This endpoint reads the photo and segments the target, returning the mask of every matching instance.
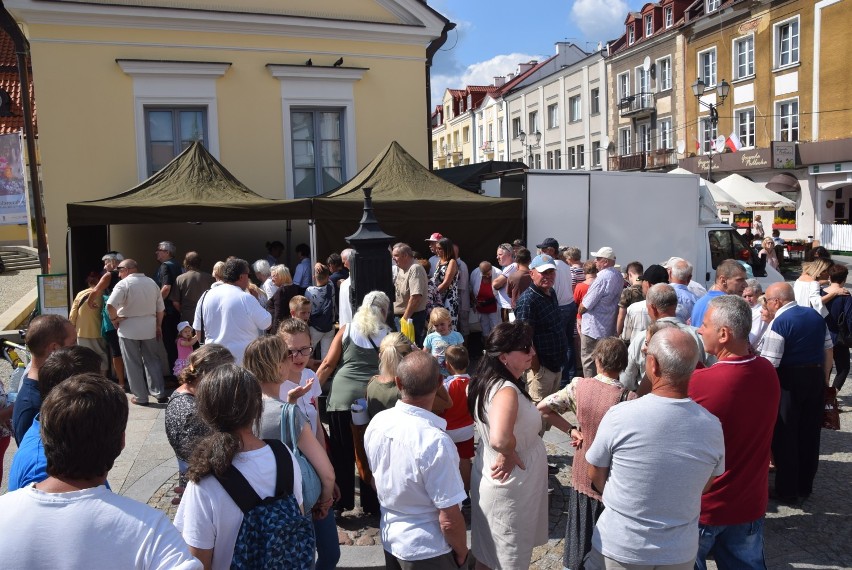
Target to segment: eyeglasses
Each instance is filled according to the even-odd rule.
[[[532,344],[526,344],[519,348],[515,348],[509,352],[523,352],[529,354],[532,348]]]
[[[313,347],[304,347],[299,349],[288,349],[288,356],[291,358],[295,358],[297,355],[305,357],[312,355]]]
[[[168,252],[168,250],[164,249],[157,249],[156,252]]]
[[[117,269],[120,273],[121,270],[125,270],[130,269],[126,266],[118,266]]]
[[[775,297],[765,297],[764,299],[767,303],[771,301],[776,301],[776,300],[780,301],[782,299]]]

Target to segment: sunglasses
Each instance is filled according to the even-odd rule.
[[[511,350],[510,352],[523,352],[527,354],[529,354],[532,348],[532,344],[526,344],[522,346],[522,347]]]

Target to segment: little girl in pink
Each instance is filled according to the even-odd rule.
[[[199,338],[187,321],[182,321],[177,326],[179,336],[176,341],[178,357],[175,361],[173,372],[174,376],[179,376],[180,372],[187,366],[189,357],[193,350],[194,345],[198,343]]]

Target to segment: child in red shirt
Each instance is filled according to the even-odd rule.
[[[451,375],[444,379],[444,385],[452,400],[452,406],[441,415],[447,422],[446,431],[456,445],[460,459],[459,469],[467,492],[470,488],[470,480],[472,464],[471,460],[474,456],[474,422],[469,412],[467,394],[470,378],[467,373],[469,362],[469,356],[465,347],[461,345],[452,345],[447,347],[445,354],[445,366]]]

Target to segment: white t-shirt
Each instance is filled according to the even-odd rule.
[[[606,556],[623,563],[655,566],[682,563],[694,559],[698,548],[698,518],[700,513],[702,489],[711,476],[720,476],[725,470],[723,433],[719,419],[690,399],[675,399],[649,394],[644,397],[618,404],[605,414],[586,457],[590,464],[611,469],[602,498],[605,508],[595,527],[592,542],[594,548]]]
[[[511,299],[508,294],[508,280],[505,285],[500,289],[496,289],[494,290],[501,308],[506,309],[512,309]],[[497,269],[495,266],[492,270],[492,280],[499,274],[505,276],[507,281],[511,274],[517,271],[517,264],[513,263],[502,269]]]
[[[315,434],[320,442],[324,444],[324,438],[320,433],[320,425],[317,404],[317,398],[322,394],[322,389],[318,380],[314,372],[309,369],[305,368],[302,372],[300,383],[298,384],[288,380],[282,382],[278,398],[286,403],[289,391],[299,386],[303,386],[313,377],[314,383],[310,391],[297,400],[296,405],[306,416]]]
[[[570,265],[558,259],[554,259],[556,266],[556,275],[553,287],[556,293],[559,307],[574,303],[572,277]]]
[[[212,569],[217,570],[226,570],[230,568],[234,549],[244,514],[213,475],[204,478],[198,484],[189,481],[174,520],[175,525],[189,546],[200,549],[213,549]],[[260,449],[238,453],[232,463],[247,480],[261,498],[274,496],[277,472],[274,454],[267,444]],[[301,475],[297,461],[290,455],[293,461],[294,483],[294,493],[299,504],[303,503]]]
[[[339,298],[338,302],[339,315],[338,319],[341,326],[352,322],[353,314],[350,298],[350,277],[342,280],[338,282],[339,292]]]
[[[236,364],[242,365],[246,347],[271,325],[271,315],[258,302],[253,296],[234,285],[226,284],[211,289],[202,296],[197,306],[193,325],[194,330],[201,330],[202,312],[206,343],[218,343],[229,349],[234,357]]]
[[[0,566],[7,569],[29,569],[42,568],[54,570],[100,569],[104,568],[201,570],[202,564],[192,556],[177,530],[162,512],[108,490],[104,486],[65,493],[46,493],[31,486],[0,496]]]

